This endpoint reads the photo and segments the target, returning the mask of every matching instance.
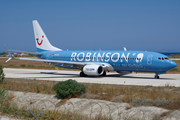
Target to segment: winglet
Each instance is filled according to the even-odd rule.
[[[6,63],[12,59],[13,57],[9,50],[8,49],[4,43],[4,46],[8,54],[9,59],[4,62],[5,63]]]

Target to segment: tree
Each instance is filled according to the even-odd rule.
[[[4,66],[0,65],[0,83],[2,83],[5,77],[3,69],[3,67]]]
[[[0,55],[8,55],[6,54],[8,53],[4,52]]]

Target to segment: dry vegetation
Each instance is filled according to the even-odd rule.
[[[152,105],[169,109],[179,109],[180,107],[180,87],[175,87],[167,85],[164,87],[143,86],[133,86],[113,85],[93,84],[84,84],[86,88],[86,93],[77,97],[89,98],[94,99],[98,99],[116,102],[121,102],[132,103],[133,106],[139,106],[143,105],[138,103],[139,101],[145,105],[149,105],[149,101],[147,100],[153,100]],[[49,94],[54,94],[54,96],[56,92],[52,91],[53,86],[58,82],[52,81],[45,81],[35,80],[19,79],[15,79],[5,78],[5,82],[1,84],[0,83],[0,87],[7,88],[5,89],[16,91],[31,92]],[[133,100],[137,104],[133,105]]]
[[[35,69],[44,69],[55,70],[56,68],[55,66],[51,65],[48,64],[48,63],[33,61],[29,61],[23,60],[13,59],[6,63],[3,63],[8,59],[6,58],[0,58],[0,65],[3,65],[5,69],[6,68],[20,68]],[[60,70],[65,70],[67,69],[61,68],[57,68]]]
[[[56,68],[52,65],[50,65],[48,64],[43,62],[29,61],[14,59],[13,59],[6,63],[4,63],[7,59],[8,58],[4,59],[6,58],[1,58],[0,60],[0,64],[4,66],[4,68],[29,68],[27,69],[31,68],[38,69],[38,68],[41,69],[45,68],[43,69],[54,69]]]
[[[170,58],[180,58],[180,54],[172,54],[167,56]]]
[[[180,60],[173,60],[177,63],[177,67],[169,71],[166,72],[169,74],[179,74],[180,72]]]

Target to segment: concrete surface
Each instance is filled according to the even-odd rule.
[[[41,80],[60,81],[64,81],[69,79],[73,79],[79,82],[84,83],[90,83],[109,84],[130,85],[143,85],[162,86],[174,86],[179,87],[180,85],[180,74],[164,74],[160,75],[160,79],[154,79],[154,74],[141,74],[143,73],[134,74],[136,73],[120,76],[120,74],[114,72],[110,73],[107,73],[107,76],[103,77],[96,76],[80,77],[79,76],[79,71],[73,71],[55,70],[49,70],[31,69],[18,69],[8,68],[4,68],[4,72],[7,78],[21,78],[32,79]]]
[[[152,106],[148,106],[132,107],[130,104],[126,103],[119,103],[102,100],[98,100],[79,98],[73,98],[69,99],[66,103],[59,105],[58,104],[61,100],[62,99],[58,99],[53,95],[42,94],[32,93],[27,93],[12,91],[8,91],[11,93],[15,95],[16,96],[13,100],[12,102],[15,103],[21,108],[21,106],[26,106],[28,110],[29,109],[36,108],[36,109],[40,109],[44,108],[43,112],[45,112],[49,110],[52,111],[58,111],[65,114],[70,111],[72,114],[77,113],[81,115],[87,116],[90,118],[95,118],[95,116],[101,115],[105,117],[110,117],[110,115],[113,120],[120,120],[131,119],[135,118],[141,120],[153,120],[154,116],[159,116],[163,113],[165,112],[169,112],[169,110]],[[177,111],[172,111],[171,114],[166,115],[163,120],[177,120],[180,116],[179,114],[180,110],[175,110]],[[60,115],[59,118],[61,117]]]

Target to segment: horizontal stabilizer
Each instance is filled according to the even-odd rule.
[[[12,57],[9,58],[9,59],[4,62],[5,63],[6,63],[12,59]]]
[[[24,51],[12,50],[8,50],[10,51],[19,52],[23,53],[21,52],[26,53],[36,55],[43,55],[41,53],[29,52]]]
[[[8,56],[9,57],[13,57],[9,50],[4,43],[4,46],[7,52]]]
[[[5,63],[6,63],[12,59],[13,57],[9,50],[4,43],[4,46],[7,52],[9,59],[4,62]]]

